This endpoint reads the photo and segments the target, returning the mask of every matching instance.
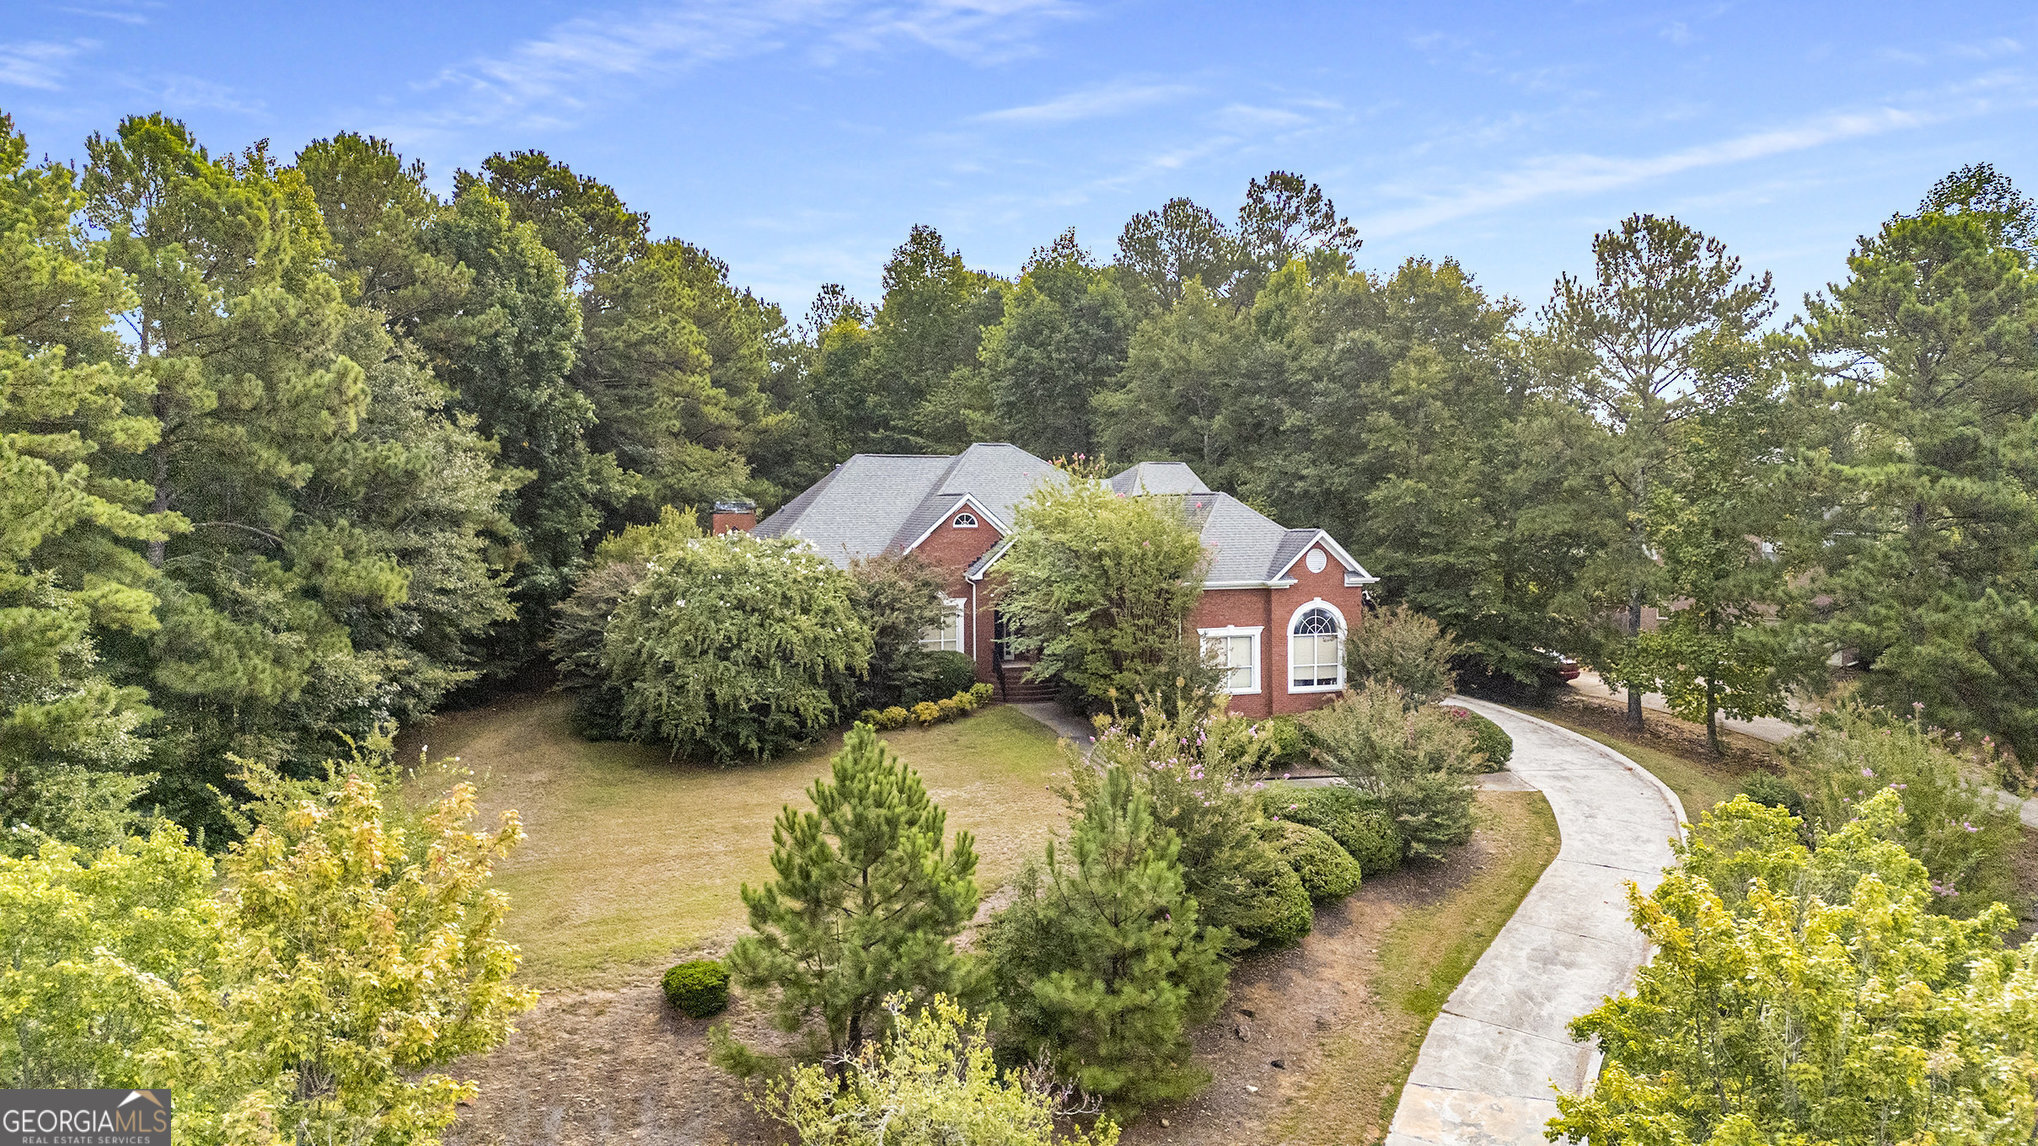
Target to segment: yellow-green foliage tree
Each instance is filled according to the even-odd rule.
[[[260,796],[254,829],[218,865],[169,826],[91,854],[51,841],[32,856],[0,859],[0,929],[10,973],[0,982],[0,1077],[9,1086],[172,1087],[182,1141],[245,1143],[336,1141],[387,1144],[433,1143],[475,1087],[442,1071],[452,1059],[496,1045],[535,994],[510,984],[517,951],[498,936],[507,899],[487,885],[492,867],[522,836],[513,812],[493,831],[473,830],[474,790],[459,783],[419,815],[387,808],[382,793],[395,777],[383,769],[360,767],[315,784],[282,782],[269,773],[247,777]]]
[[[1656,1146],[1772,1143],[1811,1146],[1836,1144],[2029,1141],[2038,1129],[2038,1029],[2030,1009],[2038,971],[2029,948],[2012,952],[2001,941],[2015,920],[2000,903],[1966,921],[1932,913],[1927,870],[1889,838],[1902,827],[1901,793],[1890,788],[1861,804],[1859,817],[1807,850],[1789,813],[1741,797],[1706,814],[1655,893],[1631,892],[1634,922],[1659,951],[1632,990],[1573,1022],[1573,1034],[1598,1041],[1606,1066],[1588,1094],[1561,1095],[1551,1137]]]
[[[901,999],[888,1004],[897,1019],[892,1035],[881,1043],[872,1042],[847,1062],[839,1080],[817,1066],[805,1066],[771,1085],[758,1108],[788,1125],[803,1142],[855,1146],[1116,1146],[1119,1129],[1105,1117],[1091,1131],[1073,1127],[1065,1137],[1055,1134],[1056,1116],[1087,1112],[1068,1106],[1069,1091],[1037,1071],[997,1069],[983,1018],[972,1019],[948,996],[936,996],[924,1013],[908,1014]]]

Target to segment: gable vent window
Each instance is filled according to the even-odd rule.
[[[972,513],[964,512],[957,514],[952,523],[955,528],[977,528],[979,524],[978,520]]]

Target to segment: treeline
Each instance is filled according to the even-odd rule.
[[[1587,655],[1614,680],[1667,691],[1685,713],[1765,713],[1841,649],[1864,660],[1870,697],[2038,758],[2037,501],[2030,417],[2038,397],[2033,208],[1989,168],[1964,168],[1856,248],[1848,280],[1780,324],[1770,283],[1676,220],[1637,216],[1595,241],[1593,275],[1561,281],[1539,314],[1485,292],[1457,263],[1411,260],[1385,274],[1355,269],[1360,237],[1317,186],[1281,171],[1252,182],[1233,221],[1182,199],[1130,220],[1106,263],[1064,233],[1008,278],[971,268],[932,228],[915,228],[885,267],[883,298],[867,305],[830,286],[795,327],[698,246],[652,234],[610,187],[535,152],[500,154],[454,177],[449,199],[384,142],[349,134],[314,142],[286,161],[264,145],[216,157],[177,122],[152,115],[91,139],[81,168],[35,163],[9,122],[0,150],[0,815],[83,843],[109,839],[135,808],[215,831],[232,757],[290,768],[380,740],[459,690],[526,679],[599,539],[677,507],[747,495],[768,511],[853,451],[952,451],[974,440],[1010,440],[1041,454],[1180,459],[1284,521],[1328,527],[1403,599],[1444,623],[1467,648],[1467,670],[1530,680],[1555,650]]]

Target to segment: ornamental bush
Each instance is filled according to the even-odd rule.
[[[976,666],[974,660],[964,653],[952,650],[941,650],[928,653],[921,675],[907,687],[907,702],[936,701],[970,690],[976,682]]]
[[[1498,724],[1479,714],[1466,709],[1453,707],[1446,709],[1474,735],[1474,747],[1485,759],[1479,770],[1490,773],[1504,770],[1511,759],[1513,744],[1511,737]]]
[[[1784,778],[1770,772],[1756,772],[1749,776],[1739,791],[1759,804],[1781,808],[1808,825],[1811,821],[1809,807],[1804,793]]]
[[[1878,711],[1850,704],[1822,717],[1817,728],[1791,741],[1786,750],[1794,777],[1802,780],[1815,835],[1836,832],[1856,818],[1863,803],[1885,788],[1896,791],[1903,811],[1899,843],[1930,872],[1935,911],[1966,918],[2017,893],[2011,858],[2023,838],[2016,810],[1999,802],[1985,785],[2003,766],[1989,744],[1964,753],[1959,742],[1916,719],[1897,723]]]
[[[979,682],[971,685],[968,691],[978,706],[987,704],[991,701],[994,691],[993,686],[986,682]]]
[[[1262,804],[1270,818],[1294,822],[1324,831],[1357,862],[1364,876],[1372,878],[1398,869],[1404,848],[1390,818],[1380,806],[1349,786],[1301,788],[1282,786],[1265,791]]]
[[[601,661],[609,683],[622,692],[623,732],[633,738],[668,742],[674,752],[720,762],[771,757],[833,725],[852,703],[872,649],[871,633],[853,609],[850,577],[800,541],[760,538],[737,531],[688,541],[650,561],[645,578],[620,602],[605,631]]]
[[[717,960],[698,959],[680,963],[667,970],[661,978],[660,984],[666,999],[686,1016],[697,1019],[709,1017],[725,1010],[728,1002],[729,973],[725,965]]]
[[[1362,867],[1337,841],[1321,829],[1290,820],[1270,820],[1260,825],[1261,836],[1270,842],[1287,865],[1295,872],[1302,886],[1312,900],[1336,898],[1350,894],[1361,885]]]
[[[909,711],[913,720],[924,727],[930,726],[941,718],[941,711],[935,703],[923,701],[912,706]]]
[[[860,690],[862,703],[880,709],[949,694],[926,686],[938,655],[921,644],[924,634],[942,621],[947,608],[943,601],[946,575],[916,554],[887,553],[850,562],[853,608],[872,634],[873,650]]]
[[[1348,679],[1355,681],[1378,680],[1396,687],[1411,705],[1427,705],[1451,694],[1457,687],[1451,659],[1461,651],[1460,646],[1433,621],[1402,604],[1390,609],[1373,611],[1352,633],[1347,643]]]
[[[894,705],[886,708],[878,714],[878,718],[874,723],[882,730],[894,730],[905,727],[911,721],[911,714],[903,707]]]
[[[953,696],[934,702],[938,713],[938,720],[945,721],[954,719],[964,714],[966,710]]]
[[[1472,775],[1476,766],[1472,733],[1441,708],[1431,705],[1406,708],[1400,689],[1371,680],[1360,692],[1347,694],[1309,716],[1306,725],[1316,757],[1388,813],[1408,855],[1438,860],[1471,837]]]

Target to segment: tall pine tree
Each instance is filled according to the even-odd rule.
[[[923,1003],[935,993],[958,994],[963,968],[952,942],[977,909],[973,836],[958,831],[951,845],[944,845],[945,811],[931,800],[917,774],[889,751],[870,726],[858,724],[832,762],[830,779],[817,779],[809,789],[814,811],[783,810],[774,825],[772,865],[777,878],[761,887],[741,889],[753,931],[735,944],[728,959],[739,985],[774,991],[774,1018],[788,1032],[818,1016],[832,1052],[853,1053],[887,1023],[886,997],[901,993]]]

